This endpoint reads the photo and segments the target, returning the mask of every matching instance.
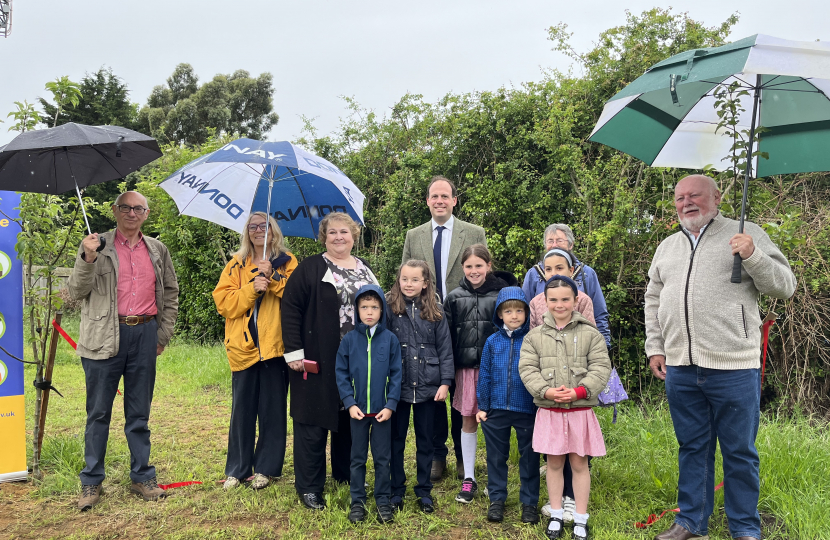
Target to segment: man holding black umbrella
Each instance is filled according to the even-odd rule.
[[[738,222],[721,215],[718,210],[721,195],[713,178],[693,174],[682,179],[675,187],[675,204],[682,230],[660,242],[648,273],[650,279],[645,296],[646,351],[653,374],[665,382],[670,412],[679,446],[678,513],[671,528],[657,535],[655,540],[687,540],[706,537],[709,518],[714,508],[715,450],[719,444],[723,458],[724,506],[732,537],[740,540],[761,539],[760,518],[757,507],[760,492],[759,457],[755,444],[760,418],[760,386],[761,320],[757,303],[760,293],[783,300],[793,295],[797,283],[786,258],[760,226],[747,222],[745,232],[738,233]],[[742,282],[730,283],[734,255],[741,256]]]
[[[100,501],[101,487],[105,476],[104,461],[114,398],[122,375],[124,379],[125,432],[131,455],[131,491],[149,501],[165,497],[165,492],[157,485],[155,468],[149,464],[150,432],[147,426],[154,388],[157,356],[161,354],[172,336],[178,309],[178,284],[169,252],[164,243],[141,234],[141,227],[149,213],[147,199],[138,192],[125,192],[118,197],[111,208],[117,223],[116,229],[102,234],[106,247],[99,253],[100,239],[97,233],[90,234],[82,241],[68,285],[71,298],[82,301],[80,332],[77,351],[85,371],[87,420],[85,434],[85,467],[80,474],[83,489],[78,505],[80,510],[87,510]]]

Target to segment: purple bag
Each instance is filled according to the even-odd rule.
[[[628,396],[623,386],[615,368],[613,368],[607,384],[603,391],[602,390],[598,396],[598,400],[601,406],[614,406],[614,411],[612,423],[616,423],[617,413],[616,404],[628,399]]]

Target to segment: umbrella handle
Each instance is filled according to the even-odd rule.
[[[96,250],[96,252],[100,252],[105,248],[106,244],[106,240],[103,236],[99,236],[99,240],[100,244]]]
[[[742,260],[740,254],[735,254],[734,256],[732,274],[731,279],[731,283],[740,284],[742,281]]]

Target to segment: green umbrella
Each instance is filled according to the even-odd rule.
[[[656,64],[614,96],[606,105],[589,139],[609,146],[640,159],[650,166],[701,169],[708,165],[725,169],[722,158],[730,152],[731,139],[716,131],[720,119],[714,106],[713,91],[720,85],[727,86],[737,81],[740,88],[748,90],[750,95],[742,98],[745,111],[739,119],[738,130],[750,130],[748,157],[756,150],[768,153],[769,159],[747,159],[739,231],[743,232],[748,182],[754,168],[758,177],[773,175],[830,170],[830,43],[790,41],[758,34],[724,46],[686,51]],[[736,254],[732,282],[740,283],[741,258]],[[758,148],[751,148],[757,127],[764,127],[758,139]]]

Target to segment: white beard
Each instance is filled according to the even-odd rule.
[[[690,218],[685,218],[678,216],[681,224],[684,228],[694,233],[698,232],[714,218],[718,214],[718,210],[716,209],[708,214],[699,213],[698,216]]]

